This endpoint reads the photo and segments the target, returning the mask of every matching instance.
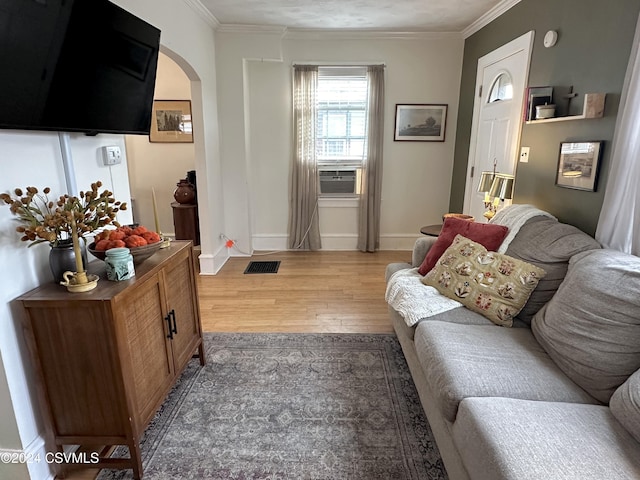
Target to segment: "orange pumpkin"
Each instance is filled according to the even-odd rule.
[[[148,244],[158,243],[161,239],[159,235],[155,232],[152,231],[148,231],[141,234],[142,237],[146,240]]]
[[[135,234],[131,234],[133,235],[128,236],[124,241],[127,247],[129,248],[133,248],[147,245],[147,240],[146,240],[141,236]]]

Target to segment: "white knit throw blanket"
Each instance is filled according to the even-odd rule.
[[[462,306],[462,304],[441,294],[435,288],[421,283],[422,276],[418,272],[418,268],[399,270],[392,275],[387,285],[385,296],[386,302],[403,317],[408,326],[416,325],[419,320]]]
[[[408,326],[413,326],[423,319],[462,306],[461,303],[440,294],[435,288],[422,284],[421,280],[422,276],[418,272],[418,268],[398,270],[390,277],[384,297],[388,304],[402,316]],[[509,231],[497,253],[505,253],[509,245],[520,229],[529,219],[538,216],[545,216],[556,219],[551,215],[530,205],[518,204],[506,207],[496,213],[489,223],[507,226]]]

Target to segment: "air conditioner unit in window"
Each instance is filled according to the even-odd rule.
[[[319,172],[319,191],[321,196],[351,196],[356,194],[356,182],[357,178],[356,173],[356,169],[337,170],[321,169]]]

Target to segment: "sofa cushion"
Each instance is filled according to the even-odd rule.
[[[613,414],[616,418],[631,434],[640,443],[640,370],[638,370],[625,381],[614,393],[610,401],[610,408]]]
[[[419,324],[414,337],[417,354],[430,389],[437,398],[439,409],[449,421],[454,421],[460,400],[469,397],[507,397],[534,400],[559,401],[595,404],[599,403],[569,379],[554,363],[536,341],[529,328],[510,329],[493,326],[464,325],[447,322],[424,321]]]
[[[575,382],[603,403],[607,403],[615,390],[634,372],[640,368],[640,258],[612,250],[601,249],[580,253],[571,259],[567,275],[554,297],[532,319],[532,330],[537,339],[561,369]]]
[[[518,480],[640,479],[640,446],[616,420],[606,406],[520,400],[505,398],[469,398],[461,402],[457,419],[453,427],[453,437],[467,471],[471,472],[474,480]]]
[[[495,225],[475,222],[452,217],[445,219],[441,232],[436,241],[429,249],[418,271],[423,276],[432,269],[445,250],[450,246],[456,236],[460,234],[467,238],[479,243],[489,250],[494,251],[498,249],[508,232],[508,228],[501,225]]]
[[[451,245],[445,251],[432,270],[422,279],[422,283],[434,287],[443,295],[460,302],[468,308],[485,316],[498,325],[512,326],[514,318],[522,308],[539,281],[546,274],[541,268],[499,253],[489,252],[483,246],[458,234]]]
[[[528,220],[520,229],[505,252],[508,255],[532,264],[544,269],[547,275],[540,281],[522,310],[518,315],[519,319],[529,324],[533,316],[545,304],[549,301],[566,275],[569,259],[573,256],[587,250],[599,249],[600,245],[596,240],[573,226],[559,222],[555,219],[543,216],[537,216]]]

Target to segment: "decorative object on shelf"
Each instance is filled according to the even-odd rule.
[[[108,280],[113,281],[120,281],[127,280],[134,277],[135,273],[133,257],[128,248],[113,248],[105,252],[106,256],[105,261],[106,271]]]
[[[164,236],[161,231],[158,214],[156,197],[155,190],[152,186],[152,200],[154,216],[155,228],[156,233],[159,235],[162,241],[162,245],[161,248],[165,248],[169,247],[171,242],[170,238]]]
[[[394,141],[424,141],[443,142],[445,138],[446,118],[447,114],[448,104],[396,104],[395,130]]]
[[[525,121],[536,120],[536,107],[539,105],[552,104],[553,92],[553,87],[547,86],[543,86],[539,87],[527,87],[527,107],[525,110]]]
[[[76,269],[75,272],[68,271],[63,274],[63,280],[60,284],[67,287],[68,291],[73,292],[85,292],[93,289],[97,286],[97,282],[99,278],[95,275],[88,276],[83,265],[80,247],[77,227],[74,215],[70,214],[71,233],[75,258]]]
[[[512,199],[515,177],[511,175],[496,172],[496,164],[494,161],[494,168],[492,172],[486,171],[482,171],[480,182],[478,188],[478,192],[484,193],[484,205],[487,211],[482,215],[489,220],[493,217],[500,207],[501,202]]]
[[[536,105],[536,112],[535,119],[544,119],[553,118],[555,115],[555,104],[545,104],[543,105]]]
[[[151,127],[149,137],[149,141],[153,143],[193,143],[192,117],[190,100],[155,100],[153,103]]]
[[[185,178],[180,180],[177,184],[177,188],[175,189],[173,194],[176,201],[181,204],[191,204],[195,203],[196,196],[194,186]]]
[[[88,246],[89,252],[97,258],[104,261],[106,258],[106,252],[115,248],[128,248],[133,258],[134,264],[138,264],[145,260],[151,256],[162,247],[163,243],[161,238],[156,232],[150,231],[145,227],[140,225],[133,225],[119,227],[114,230],[105,230],[94,237],[96,241]]]
[[[78,283],[77,272],[68,271],[63,274],[63,281],[60,282],[60,284],[66,287],[69,292],[76,293],[80,293],[90,291],[96,288],[99,276],[94,274],[87,274],[85,283]]]
[[[25,191],[19,188],[14,189],[15,198],[6,193],[0,194],[0,199],[10,206],[11,212],[18,217],[20,225],[15,229],[23,241],[30,242],[29,247],[47,241],[52,248],[50,254],[50,266],[56,283],[61,282],[64,271],[74,269],[73,263],[58,260],[57,256],[70,257],[71,253],[65,254],[60,253],[72,242],[73,232],[85,242],[84,236],[108,225],[120,226],[116,219],[118,211],[127,209],[127,204],[115,200],[111,191],[105,189],[100,193],[101,181],[91,184],[90,190],[80,192],[78,197],[65,194],[54,200],[49,197],[51,190],[48,186],[41,191],[32,186],[26,187]],[[78,251],[82,252],[82,247],[78,244]],[[56,249],[59,245],[64,248]]]
[[[591,141],[589,142],[562,142],[560,145],[560,150],[556,180],[556,185],[561,187],[589,191],[596,190],[603,141]]]
[[[55,282],[58,283],[64,280],[63,273],[75,269],[75,254],[73,246],[72,239],[63,239],[65,240],[60,240],[55,244],[51,244],[51,249],[49,253],[49,265]],[[85,242],[83,241],[80,245],[83,267],[86,268],[87,260]]]

